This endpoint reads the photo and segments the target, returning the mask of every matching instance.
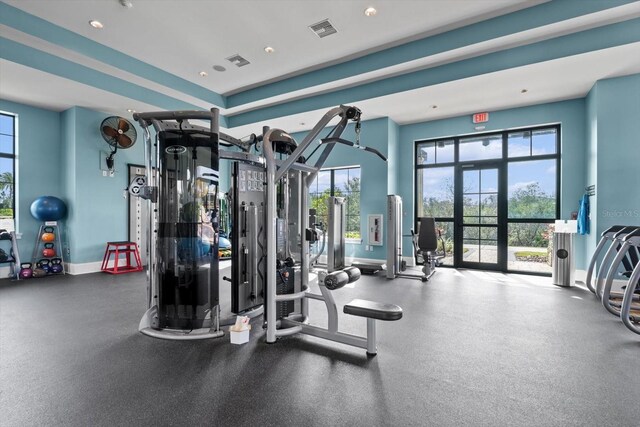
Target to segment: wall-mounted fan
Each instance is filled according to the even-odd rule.
[[[116,116],[112,116],[104,119],[100,126],[100,131],[103,138],[112,148],[110,155],[106,159],[107,167],[112,171],[114,164],[114,160],[113,158],[118,149],[126,149],[131,147],[135,144],[137,137],[137,132],[134,126],[127,119]]]

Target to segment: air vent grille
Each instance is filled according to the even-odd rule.
[[[234,64],[238,67],[242,67],[251,63],[239,54],[235,54],[225,59]]]
[[[337,33],[337,29],[330,23],[328,19],[325,19],[315,24],[308,26],[318,37],[323,38],[333,34]]]

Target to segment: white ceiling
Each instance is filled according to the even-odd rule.
[[[132,99],[51,74],[5,60],[0,58],[0,92],[2,98],[10,101],[21,102],[37,107],[61,111],[77,106],[122,116],[127,116],[127,110],[132,104]],[[136,101],[136,105],[140,111],[155,111],[158,107]]]
[[[133,8],[126,9],[116,0],[2,0],[8,4],[220,94],[232,94],[248,88],[354,58],[395,45],[543,3],[539,0],[254,0],[132,0]],[[457,80],[357,102],[366,119],[388,117],[401,124],[583,97],[597,80],[640,72],[640,42]],[[640,16],[640,1],[502,37],[350,77],[259,100],[222,111],[227,116],[392,76],[433,67]],[[127,108],[145,112],[159,107],[0,59],[0,96],[5,99],[59,111],[76,105],[127,117]],[[1,36],[202,108],[211,108],[207,102],[119,68],[117,63],[106,63],[7,26],[0,25]],[[235,136],[247,135],[264,125],[286,129],[291,132],[306,130],[315,124],[325,110],[311,111],[231,129],[226,132]],[[320,40],[306,27],[328,17],[340,32]],[[240,69],[224,59],[236,53],[243,55],[252,63]],[[366,18],[362,11],[373,3],[379,11],[375,17]],[[103,30],[92,29],[88,24],[89,19],[98,19],[106,25]],[[221,73],[211,70],[214,64],[224,65],[228,71]],[[266,54],[263,49],[268,44],[276,49],[275,54]],[[200,70],[208,70],[207,78],[197,75]]]
[[[540,3],[540,0],[375,0],[257,0],[131,0],[133,8],[125,8],[116,0],[3,0],[8,4],[176,75],[222,94],[343,59],[362,55],[404,40],[450,29]],[[328,18],[341,34],[319,39],[307,26]],[[240,54],[252,63],[239,69],[224,59],[235,54]],[[379,13],[369,19],[362,12],[374,2]],[[95,18],[104,24],[104,29],[97,31],[87,24]],[[222,73],[212,70],[214,64],[223,65],[228,70]],[[268,54],[263,50],[266,45],[274,47],[276,53]],[[210,74],[202,79],[198,74],[203,69]]]
[[[585,97],[595,81],[602,79],[640,73],[640,42],[627,45],[588,53],[477,76],[358,102],[358,106],[363,112],[364,120],[388,116],[398,124],[403,124],[440,119],[485,111],[492,111]],[[295,132],[306,130],[313,126],[323,114],[324,110],[318,110],[234,128],[227,132],[237,137],[251,134],[265,125]],[[522,89],[527,89],[527,93],[521,93]]]

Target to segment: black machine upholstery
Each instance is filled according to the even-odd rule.
[[[418,236],[416,237],[412,230],[412,234],[416,264],[424,266],[422,280],[426,281],[435,273],[435,269],[439,264],[440,260],[446,256],[445,244],[441,237],[440,232],[436,229],[435,219],[431,217],[421,217],[419,220],[419,227]],[[442,250],[438,252],[438,243],[442,242]]]
[[[335,271],[331,273],[327,274],[324,280],[324,284],[328,290],[336,290],[341,288],[347,284],[352,283],[360,279],[361,273],[359,269],[355,267],[348,267],[341,270]]]
[[[424,260],[418,264],[439,260],[446,256],[445,252],[444,243],[436,227],[435,220],[433,217],[421,217],[419,220],[419,233],[417,239],[414,240],[416,252],[416,258],[418,255]],[[442,252],[438,253],[438,242],[442,240]],[[417,258],[416,261],[418,263]]]
[[[341,288],[349,283],[349,275],[345,272],[341,270],[327,274],[324,280],[324,285],[327,289],[332,290],[336,290]]]
[[[345,314],[387,321],[393,321],[401,319],[403,315],[402,308],[396,305],[376,302],[367,300],[355,299],[344,306],[343,311]]]
[[[438,237],[435,223],[435,219],[431,217],[423,217],[418,220],[420,225],[418,239],[418,247],[420,251],[424,253],[427,252],[436,251],[438,244]]]

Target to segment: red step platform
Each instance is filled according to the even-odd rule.
[[[103,260],[101,270],[111,274],[120,274],[132,272],[142,271],[143,269],[137,245],[135,242],[123,241],[117,242],[107,242],[107,246]],[[125,255],[126,265],[120,265],[120,255]],[[113,265],[109,268],[109,264],[113,256]],[[135,262],[135,265],[132,264],[132,255]]]

